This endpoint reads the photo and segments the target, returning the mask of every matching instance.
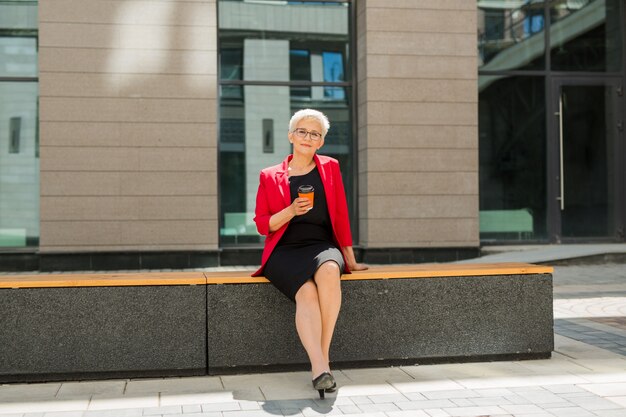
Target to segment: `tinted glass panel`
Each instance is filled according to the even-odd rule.
[[[614,157],[618,149],[615,125],[618,118],[613,103],[615,97],[614,86],[563,86],[561,93],[563,113],[563,186],[562,235],[566,237],[602,237],[613,236],[615,229],[614,219],[615,185],[617,168]]]
[[[622,0],[578,0],[557,2],[550,10],[551,26],[550,30],[551,52],[551,65],[553,70],[576,71],[620,71],[622,67],[621,44],[623,26],[621,10]]]
[[[0,247],[21,247],[38,244],[39,232],[39,167],[37,131],[37,105],[38,87],[36,82],[0,82]]]
[[[479,69],[492,71],[518,69],[544,69],[545,65],[544,2],[534,0],[520,1],[478,0],[478,43]]]
[[[331,126],[320,154],[330,155],[340,160],[350,207],[352,207],[351,194],[353,181],[352,174],[351,123],[349,105],[346,101],[325,97],[323,93],[323,87],[311,87],[312,95],[306,96],[300,94],[290,95],[290,93],[299,90],[284,86],[243,86],[243,99],[227,99],[222,96],[220,112],[220,170],[221,204],[220,235],[222,244],[234,244],[257,243],[261,241],[253,221],[256,195],[260,169],[280,163],[292,150],[287,136],[289,120],[294,112],[302,108],[315,108],[325,113],[329,118]],[[342,91],[341,96],[349,97],[348,92]]]
[[[335,81],[345,81],[344,63],[348,60],[349,22],[349,14],[348,3],[329,3],[275,2],[269,1],[257,2],[219,1],[220,46],[220,76],[222,80],[231,79],[258,81],[325,81],[328,76]],[[221,56],[227,50],[227,56]]]
[[[523,77],[479,76],[479,116],[480,236],[482,241],[497,240],[519,240],[540,239],[546,237],[546,147],[544,77]]]

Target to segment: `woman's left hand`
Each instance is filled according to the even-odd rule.
[[[369,267],[367,264],[361,263],[356,263],[352,265],[349,265],[349,269],[352,271],[360,271],[369,269]]]

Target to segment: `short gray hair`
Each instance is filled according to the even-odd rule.
[[[294,130],[299,122],[304,119],[311,119],[315,120],[319,122],[322,128],[323,132],[321,132],[324,137],[327,133],[330,127],[329,121],[326,115],[321,112],[317,110],[311,109],[303,109],[298,111],[294,114],[290,120],[289,125],[289,130],[290,132]]]

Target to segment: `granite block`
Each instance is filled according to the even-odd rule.
[[[550,274],[461,277],[348,281],[342,282],[343,302],[333,341],[331,356],[335,364],[369,364],[440,361],[469,361],[484,358],[501,358],[549,357],[553,347],[552,278]],[[307,365],[308,360],[296,334],[294,322],[295,306],[270,284],[209,285],[207,289],[208,317],[208,372],[234,371],[267,366]]]
[[[141,287],[105,287],[0,289],[0,320],[3,324],[0,329],[0,382],[11,381],[46,380],[121,376],[125,375],[142,376],[206,374],[206,286],[145,286]]]

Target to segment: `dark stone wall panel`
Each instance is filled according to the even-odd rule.
[[[206,373],[206,286],[93,287],[71,288],[4,289],[0,291],[0,307],[0,378],[18,375],[26,376],[37,374],[45,375],[64,374],[86,375],[100,373],[110,375],[132,372],[139,376],[144,371],[168,374],[189,374],[190,369],[199,374]]]
[[[409,359],[424,360],[436,358],[459,360],[474,358],[549,356],[553,348],[552,277],[548,274],[533,275],[402,279],[351,281],[343,281],[343,303],[331,351],[331,359],[337,363],[364,363],[382,360],[390,362]],[[242,285],[208,285],[209,371],[238,367],[254,367],[268,365],[307,364],[307,358],[296,334],[294,320],[295,306],[269,284]]]

